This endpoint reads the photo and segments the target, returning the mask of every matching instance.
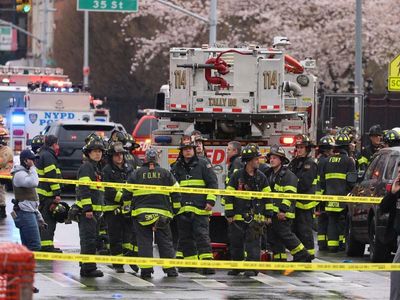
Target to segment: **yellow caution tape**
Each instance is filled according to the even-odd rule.
[[[110,256],[74,254],[42,252],[34,252],[35,259],[40,260],[65,261],[70,261],[88,263],[126,264],[147,265],[160,266],[165,268],[172,267],[208,268],[221,269],[279,270],[285,270],[289,269],[299,271],[400,271],[400,263],[322,263],[270,262],[231,261],[215,260],[196,260],[174,259],[149,258],[141,257],[132,257]]]
[[[317,195],[309,194],[287,193],[282,193],[270,192],[272,193],[253,191],[245,191],[231,190],[217,189],[181,187],[177,186],[163,186],[153,185],[131,184],[125,183],[105,182],[83,181],[65,179],[45,178],[39,178],[40,181],[45,182],[65,184],[76,185],[80,185],[100,187],[116,188],[120,188],[132,190],[137,190],[137,189],[157,191],[168,192],[191,193],[213,195],[227,196],[242,197],[240,196],[259,198],[265,198],[303,200],[311,200],[329,202],[327,201],[342,202],[360,203],[379,204],[383,198],[375,197],[345,196],[335,195]],[[0,178],[11,179],[12,176],[0,175]]]

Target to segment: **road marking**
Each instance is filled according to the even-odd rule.
[[[258,276],[253,276],[249,278],[251,278],[262,283],[275,287],[283,287],[287,288],[289,287],[296,288],[296,286],[285,281],[277,279],[277,278],[261,273],[258,273]]]
[[[198,273],[192,272],[186,272],[184,273],[179,273],[179,276],[186,278],[205,278],[207,277]]]
[[[59,285],[66,288],[72,288],[76,287],[77,288],[86,287],[85,285],[67,276],[62,273],[36,273],[36,277],[38,275]]]
[[[102,266],[101,268],[104,273],[109,276],[119,280],[131,286],[138,287],[152,287],[156,286],[154,284],[129,273],[116,273],[109,268],[108,267],[104,267]]]
[[[332,275],[328,273],[320,272],[304,272],[301,274],[307,277],[311,277],[319,280],[319,282],[342,282],[343,280],[343,278],[341,277]]]
[[[193,281],[207,288],[227,288],[229,287],[225,284],[217,281],[213,279],[193,279]]]

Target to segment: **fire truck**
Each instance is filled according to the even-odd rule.
[[[67,76],[62,74],[62,69],[46,68],[29,68],[19,69],[12,69],[11,74],[3,74],[2,82],[8,82],[7,86],[0,87],[1,101],[7,104],[6,117],[6,125],[9,131],[10,137],[10,145],[16,154],[29,145],[33,137],[41,133],[51,122],[59,120],[88,121],[109,121],[109,111],[106,109],[101,109],[102,101],[93,99],[89,93],[82,92],[80,88],[72,85]]]

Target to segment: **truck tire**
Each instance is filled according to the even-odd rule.
[[[352,223],[350,218],[348,215],[346,222],[345,241],[345,251],[347,256],[352,257],[362,257],[364,256],[365,248],[365,244],[358,241],[355,237],[352,228]]]
[[[376,235],[376,227],[375,216],[373,216],[370,221],[369,226],[369,237],[370,247],[369,245],[370,258],[371,262],[390,262],[391,260],[391,253],[389,245],[382,243]]]

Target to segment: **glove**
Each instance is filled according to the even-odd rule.
[[[39,227],[40,229],[44,230],[48,228],[48,224],[46,223],[44,223],[46,222],[42,219],[38,221]]]

